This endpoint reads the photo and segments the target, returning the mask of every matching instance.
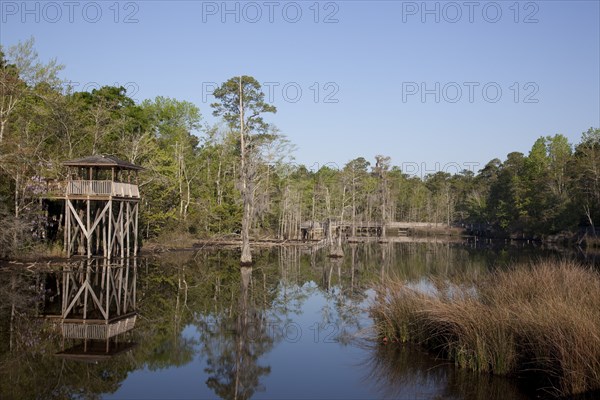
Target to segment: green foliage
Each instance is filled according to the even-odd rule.
[[[261,90],[261,86],[254,77],[243,75],[245,76],[231,78],[215,90],[213,94],[218,101],[210,105],[214,109],[213,115],[222,117],[228,124],[231,129],[240,130],[240,112],[244,114],[244,130],[248,132],[262,133],[266,133],[268,126],[264,121],[260,115],[267,112],[272,113],[276,113],[276,107],[265,102],[264,99],[264,94]],[[241,102],[242,108],[239,107]]]

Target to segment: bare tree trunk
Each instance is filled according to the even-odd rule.
[[[5,119],[3,118],[1,119],[0,120],[0,143],[2,143],[4,135],[5,127]]]
[[[352,237],[356,237],[356,188],[353,181],[352,196],[352,222],[351,233]]]
[[[186,182],[187,190],[186,199],[184,207],[184,221],[188,220],[187,219],[187,217],[189,206],[191,202],[191,185],[190,178],[189,180],[186,176]]]
[[[302,221],[302,207],[301,196],[300,192],[296,192],[296,208],[294,230],[295,238],[298,239],[300,234],[300,229]]]
[[[241,270],[241,290],[239,302],[238,315],[236,321],[237,332],[235,336],[236,343],[235,360],[235,368],[234,399],[238,399],[240,394],[244,394],[243,389],[240,391],[240,378],[243,369],[246,353],[243,349],[247,349],[248,331],[250,324],[249,317],[250,317],[248,301],[249,289],[250,279],[251,281],[252,268],[242,267]]]
[[[344,211],[345,207],[344,207],[346,199],[346,185],[343,189],[342,200],[342,204],[340,218],[340,223],[336,231],[337,236],[336,244],[332,248],[330,252],[330,257],[334,257],[339,258],[345,256],[342,247],[342,233],[344,217]]]
[[[242,243],[241,251],[242,251],[240,260],[241,264],[246,265],[252,263],[252,258],[250,245],[249,230],[251,222],[251,201],[248,200],[248,197],[252,195],[247,193],[248,191],[244,195],[244,205],[242,223],[242,229],[241,233]]]
[[[219,159],[216,184],[217,188],[217,203],[219,206],[222,205],[222,198],[221,177],[221,176],[222,161],[220,157]]]
[[[588,220],[590,224],[592,231],[592,233],[595,237],[596,235],[595,226],[593,221],[592,219],[591,210],[589,205],[585,205],[584,208],[585,213]]]
[[[19,200],[20,180],[20,174],[17,172],[15,179],[15,184],[14,205],[14,214],[16,219],[20,218],[19,217]]]
[[[332,222],[331,213],[332,215],[330,200],[330,195],[329,191],[327,187],[325,187],[325,195],[327,214],[327,240],[330,249],[329,256],[334,258],[343,257],[343,252],[341,248],[341,242],[335,242],[334,241],[332,227]],[[340,225],[338,222],[336,230],[340,240],[341,236]],[[337,244],[339,243],[339,247]]]
[[[4,136],[7,122],[10,115],[16,106],[19,101],[18,96],[9,95],[3,98],[0,104],[0,143],[2,143]],[[2,92],[5,93],[5,83],[6,75],[1,76],[2,80],[0,82],[3,86]]]
[[[246,157],[246,148],[244,128],[244,108],[242,84],[242,79],[241,75],[239,79],[240,123],[240,150],[241,184],[241,192],[243,203],[243,213],[241,231],[241,237],[242,241],[241,250],[241,257],[240,261],[242,265],[247,265],[252,263],[252,258],[250,245],[249,232],[251,224],[253,194],[248,182],[249,174]]]
[[[315,220],[315,208],[316,186],[314,186],[313,189],[312,203],[311,210],[311,223],[314,224]]]
[[[12,350],[14,345],[14,332],[15,328],[14,327],[15,323],[16,311],[15,301],[16,289],[16,273],[12,271],[11,276],[11,286],[12,294],[11,315],[10,319],[9,350]]]
[[[17,172],[15,179],[15,184],[14,205],[15,225],[13,229],[13,250],[16,250],[18,247],[20,226],[19,222],[20,212],[19,198],[20,184],[20,174]]]
[[[180,208],[179,213],[180,217],[184,216],[183,215],[183,206],[184,202],[183,197],[183,189],[182,184],[183,186],[182,169],[182,156],[179,150],[179,145],[177,141],[175,144],[175,159],[177,163],[177,172],[176,174],[178,183],[179,197]]]

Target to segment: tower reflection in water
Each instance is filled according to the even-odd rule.
[[[136,302],[137,258],[127,258],[112,262],[106,259],[90,259],[64,265],[62,272],[47,274],[43,300],[42,313],[48,320],[52,321],[55,328],[62,336],[62,350],[55,355],[60,357],[92,362],[102,360],[131,349],[135,345],[128,333],[134,328],[137,316]]]

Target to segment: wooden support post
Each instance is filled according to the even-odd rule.
[[[107,234],[106,217],[106,213],[103,213],[102,218],[102,223],[101,221],[102,227],[102,237],[103,253],[103,257],[108,257],[107,254]]]
[[[88,283],[89,279],[89,270],[90,268],[89,263],[86,268],[86,272],[84,281],[83,281],[82,285],[84,285],[83,288],[84,298],[83,319],[87,319],[87,307],[88,301],[89,287]]]
[[[120,257],[123,258],[124,256],[124,214],[123,216],[124,209],[124,205],[122,201],[120,201],[119,214],[119,243],[121,247],[120,248]]]
[[[87,236],[86,234],[87,244],[87,258],[91,258],[92,251],[91,242],[91,234],[90,230],[91,226],[90,222],[91,220],[90,212],[91,202],[88,197],[86,201],[86,228]],[[90,176],[91,174],[91,168],[90,170]]]
[[[81,226],[80,233],[78,236],[78,251],[80,255],[86,254],[85,253],[85,224],[82,223]],[[78,217],[80,222],[85,220],[84,214],[84,210],[79,210]]]
[[[100,252],[101,236],[101,228],[100,224],[101,216],[101,212],[103,211],[100,207],[96,206],[96,208],[93,226],[95,226],[94,231],[94,254],[99,254]]]
[[[66,317],[65,312],[67,308],[69,300],[70,290],[69,292],[69,287],[71,278],[66,270],[64,270],[63,273],[63,285],[62,302],[61,313],[63,318],[65,318]]]
[[[113,244],[114,252],[115,256],[118,256],[121,243],[118,241],[121,239],[120,230],[122,226],[122,214],[119,214],[118,218],[115,221],[114,217],[112,221],[113,227],[113,235],[111,239],[111,240]]]
[[[128,312],[129,288],[129,275],[130,271],[129,264],[129,258],[127,258],[126,262],[125,279],[124,286],[125,290],[123,292],[123,313],[127,313]]]
[[[132,222],[131,214],[131,210],[130,203],[128,200],[126,203],[126,224],[125,222],[126,230],[126,247],[125,252],[126,256],[129,256],[131,247],[130,246],[130,238],[131,220]]]
[[[139,208],[139,202],[136,202],[134,207],[135,211],[134,235],[134,256],[137,256],[138,252],[138,228]],[[136,177],[137,179],[137,174]]]
[[[105,258],[106,256],[110,261],[112,254],[112,248],[113,228],[112,224],[113,220],[113,213],[112,206],[113,202],[111,197],[109,200],[109,205],[108,224],[107,249],[107,254],[105,254]],[[113,178],[114,176],[114,167],[113,169]]]
[[[110,272],[110,267],[108,263],[105,263],[104,268],[106,272],[106,286],[105,284],[106,298],[105,309],[107,313],[107,320],[109,315],[110,299]]]
[[[67,255],[68,258],[72,257],[71,256],[71,219],[70,217],[71,211],[69,207],[70,200],[66,197],[65,204],[65,248]]]
[[[123,267],[119,267],[118,270],[117,268],[118,272],[117,280],[115,283],[115,287],[116,291],[115,296],[116,309],[118,314],[121,314],[122,310],[122,306],[123,280]],[[122,265],[124,260],[121,260]]]

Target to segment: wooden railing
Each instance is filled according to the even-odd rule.
[[[113,182],[112,189],[112,196],[129,197],[139,197],[139,190],[137,185],[128,184],[128,183]]]
[[[137,185],[127,183],[115,182],[107,180],[100,181],[98,180],[77,180],[67,182],[66,195],[73,195],[98,196],[113,196],[124,197],[139,198],[139,189]]]
[[[136,315],[134,315],[129,317],[112,322],[106,322],[102,321],[81,323],[63,322],[61,326],[62,333],[64,337],[74,339],[89,339],[104,340],[113,337],[131,330],[134,328],[136,320]]]

